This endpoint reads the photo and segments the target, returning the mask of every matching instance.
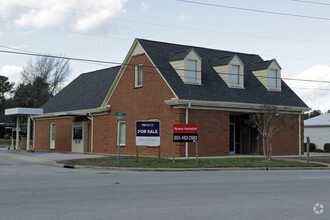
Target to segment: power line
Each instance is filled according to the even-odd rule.
[[[295,14],[279,12],[262,10],[256,9],[246,8],[230,6],[226,5],[214,4],[201,2],[197,1],[183,0],[177,0],[177,1],[186,3],[202,5],[207,6],[218,7],[230,9],[245,11],[256,12],[260,13],[277,15],[286,16],[303,18],[330,21],[330,18],[320,17],[304,15]]]
[[[95,63],[107,64],[116,65],[135,66],[134,64],[123,63],[121,62],[107,61],[101,60],[87,59],[72,57],[68,57],[51,55],[34,53],[22,52],[11,51],[5,50],[0,50],[0,53],[4,53],[20,55],[33,56],[42,57],[46,57],[58,59],[65,59],[75,61],[79,61]],[[306,82],[319,83],[323,83],[330,84],[330,81],[319,80],[303,79],[299,79],[283,77],[280,79],[284,80],[299,81]],[[143,67],[148,68],[146,69],[151,68],[165,70],[170,70],[169,68],[165,67],[145,66]],[[176,68],[175,71],[186,71],[190,69],[180,69]],[[273,77],[263,76],[259,76],[259,78],[266,78],[271,79],[275,77]],[[220,74],[228,75],[230,76],[235,74],[229,73],[222,73]],[[161,74],[167,75],[169,75],[165,73]],[[245,75],[244,77],[249,77]],[[195,72],[199,72],[201,71],[197,71]],[[173,70],[173,68],[170,69]]]
[[[198,28],[191,28],[184,26],[178,26],[165,24],[146,22],[134,20],[115,19],[111,19],[109,18],[105,20],[113,21],[130,23],[137,24],[148,25],[152,26],[169,28],[178,29],[183,30],[181,29],[203,32],[207,32],[221,34],[232,35],[241,36],[239,37],[245,36],[254,38],[258,38],[271,39],[288,41],[297,42],[314,43],[321,44],[330,44],[330,42],[320,41],[305,40],[299,39],[285,38],[270,36],[259,35],[242,33],[228,32],[213,30]],[[39,26],[27,25],[27,26],[53,31],[60,32],[77,34],[95,37],[107,38],[114,39],[123,40],[127,40],[131,41],[132,39],[116,37],[111,37],[111,36],[91,34],[73,31],[67,31],[62,29],[58,29],[46,27]],[[46,10],[52,12],[58,13],[62,13],[74,15],[75,14],[70,12],[61,11],[57,11],[46,9],[37,8],[25,6],[10,4],[6,4],[0,3],[0,4],[15,7],[19,7],[37,10]],[[6,22],[0,21],[2,23],[6,23],[10,24],[17,25],[17,23],[11,22]],[[86,16],[88,14],[80,13],[74,13],[78,14]]]
[[[330,4],[329,3],[317,2],[308,1],[300,0],[290,0],[292,1],[302,3],[307,3],[312,4],[323,5],[330,6]]]

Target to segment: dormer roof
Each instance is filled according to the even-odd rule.
[[[232,60],[235,55],[233,54],[231,55],[218,58],[213,58],[211,63],[213,67],[214,66],[217,66],[228,65],[231,60]]]
[[[281,70],[280,64],[279,66],[278,62],[274,59],[270,60],[268,60],[259,62],[252,64],[252,69],[251,69],[252,71],[263,70],[268,69],[270,65],[271,65],[274,61]]]
[[[264,65],[269,66],[269,62],[263,60],[259,55],[211,49],[186,45],[173,44],[169,43],[153,41],[142,39],[137,39],[137,41],[142,47],[167,83],[174,92],[178,99],[187,100],[194,100],[218,102],[247,103],[245,104],[268,104],[306,108],[308,107],[289,87],[282,79],[281,82],[281,92],[273,92],[268,90],[255,76],[252,72],[256,67]],[[184,83],[176,71],[170,63],[169,59],[181,59],[193,49],[201,58],[202,62],[201,68],[202,76],[201,74],[202,85],[198,86]],[[229,88],[226,83],[213,68],[214,63],[222,64],[228,62],[234,55],[238,56],[244,65],[244,89],[237,89]]]
[[[200,59],[201,61],[201,58],[198,54],[193,48],[189,48],[189,49],[177,51],[173,53],[170,53],[169,56],[168,61],[172,61],[183,60],[192,50]]]

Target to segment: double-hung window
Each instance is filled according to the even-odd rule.
[[[138,64],[140,65],[135,65],[135,87],[142,87],[143,83],[143,75],[142,64]]]
[[[119,122],[118,123],[118,127],[119,135],[118,133],[119,137],[118,140],[120,145],[123,146],[127,145],[126,144],[126,123],[125,121],[121,121]]]
[[[277,88],[277,84],[278,72],[276,69],[270,69],[269,84],[270,88]]]
[[[189,82],[197,82],[197,60],[187,60],[186,77],[186,81]]]
[[[239,72],[240,66],[238,65],[232,65],[230,77],[231,79],[231,84],[235,86],[238,86],[239,84]]]

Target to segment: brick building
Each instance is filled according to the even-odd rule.
[[[33,118],[35,126],[34,150],[46,150],[84,152],[91,152],[113,154],[117,153],[117,141],[119,140],[122,154],[134,155],[136,151],[135,142],[135,122],[141,120],[160,120],[161,135],[160,140],[162,157],[168,157],[172,156],[173,136],[173,124],[182,124],[187,123],[198,124],[199,136],[199,156],[216,156],[234,154],[262,154],[262,148],[256,126],[246,123],[249,114],[259,112],[266,104],[276,106],[277,112],[285,119],[285,123],[273,138],[273,155],[280,155],[299,154],[303,153],[303,124],[302,115],[308,108],[304,102],[295,94],[281,78],[281,68],[275,59],[264,61],[259,55],[231,52],[190,46],[136,39],[130,49],[122,65],[120,66],[83,74],[78,77],[54,97],[42,106],[45,114]],[[176,143],[176,157],[191,156],[195,155],[193,144]],[[115,112],[123,112],[127,114],[121,124],[121,134],[118,139],[118,121],[115,116]],[[139,153],[143,155],[157,155],[157,149],[150,147],[143,147]]]

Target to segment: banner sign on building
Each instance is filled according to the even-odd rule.
[[[160,146],[160,122],[158,121],[136,121],[136,146]]]
[[[173,141],[176,142],[198,142],[198,125],[196,124],[174,124],[173,127]]]

